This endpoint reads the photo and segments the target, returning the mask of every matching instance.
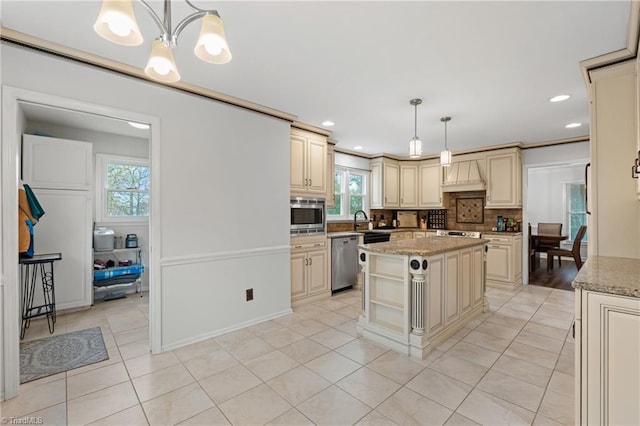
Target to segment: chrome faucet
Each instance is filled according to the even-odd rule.
[[[364,215],[364,219],[367,220],[368,220],[368,218],[365,211],[361,210],[359,210],[354,213],[354,232],[357,232],[359,225],[357,222],[357,217],[358,213],[362,213]]]

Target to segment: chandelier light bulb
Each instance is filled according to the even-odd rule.
[[[202,60],[209,63],[218,64],[228,63],[232,58],[226,39],[224,29],[224,25],[220,17],[216,14],[212,13],[208,13],[202,19],[201,31],[196,45],[194,49],[195,55]]]
[[[142,44],[143,39],[137,24],[133,9],[131,0],[103,0],[102,7],[100,13],[94,25],[94,29],[100,36],[109,41],[122,45],[133,46]]]
[[[166,47],[160,39],[156,39],[152,44],[152,48],[148,63],[145,69],[145,73],[150,77],[156,80],[170,83],[175,82],[180,80],[180,75],[178,72],[173,55],[172,49],[170,47]]]

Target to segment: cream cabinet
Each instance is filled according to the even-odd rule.
[[[640,299],[576,289],[575,353],[576,369],[576,415],[575,424],[584,425],[600,424],[605,425],[636,425],[640,424],[640,356]]]
[[[370,162],[371,174],[371,201],[370,203],[372,208],[395,208],[400,207],[400,169],[397,161],[385,158],[374,159]]]
[[[419,166],[418,181],[419,194],[418,207],[431,209],[436,208],[443,208],[442,186],[442,167],[439,163],[429,162],[421,162]]]
[[[412,208],[418,206],[419,183],[418,178],[418,165],[414,162],[400,162],[400,208]]]
[[[637,76],[636,61],[632,60],[606,67],[602,67],[589,72],[590,80],[587,85],[591,102],[590,121],[590,176],[588,182],[588,203],[587,208],[592,214],[588,217],[589,255],[635,258],[640,258],[640,204],[637,199],[637,182],[631,177],[630,168],[638,154],[638,131],[639,121]],[[623,226],[624,238],[620,237],[621,223]]]
[[[522,161],[521,154],[519,149],[512,149],[505,152],[486,156],[486,178],[487,182],[486,197],[486,208],[521,208],[522,204]]]
[[[411,239],[413,238],[413,232],[411,231],[396,231],[390,233],[390,241],[395,241]]]
[[[487,274],[487,285],[493,287],[512,289],[522,284],[522,234],[508,235],[483,235],[483,238],[491,240],[488,244],[486,272]]]
[[[291,168],[290,176],[291,195],[326,197],[327,189],[327,138],[321,135],[295,128],[291,130]]]
[[[316,299],[330,296],[327,242],[325,238],[321,240],[306,240],[300,243],[296,240],[292,240],[291,253],[291,299],[293,304],[305,300],[311,301]]]
[[[331,208],[335,207],[335,159],[334,144],[328,142],[327,147],[327,177],[326,208]]]
[[[414,231],[412,235],[412,238],[427,238],[434,237],[436,236],[436,232],[432,231]]]

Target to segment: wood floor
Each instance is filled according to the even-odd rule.
[[[556,260],[554,268],[547,272],[546,258],[540,258],[540,264],[529,276],[529,284],[539,286],[573,291],[571,284],[577,273],[575,262],[565,258],[562,259],[562,267],[559,267]]]

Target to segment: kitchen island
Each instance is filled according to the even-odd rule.
[[[440,237],[393,241],[385,243],[359,245],[359,261],[364,276],[363,311],[358,323],[358,331],[362,336],[417,359],[424,359],[434,346],[458,331],[466,323],[483,312],[487,306],[485,296],[485,280],[486,240],[474,238]]]

